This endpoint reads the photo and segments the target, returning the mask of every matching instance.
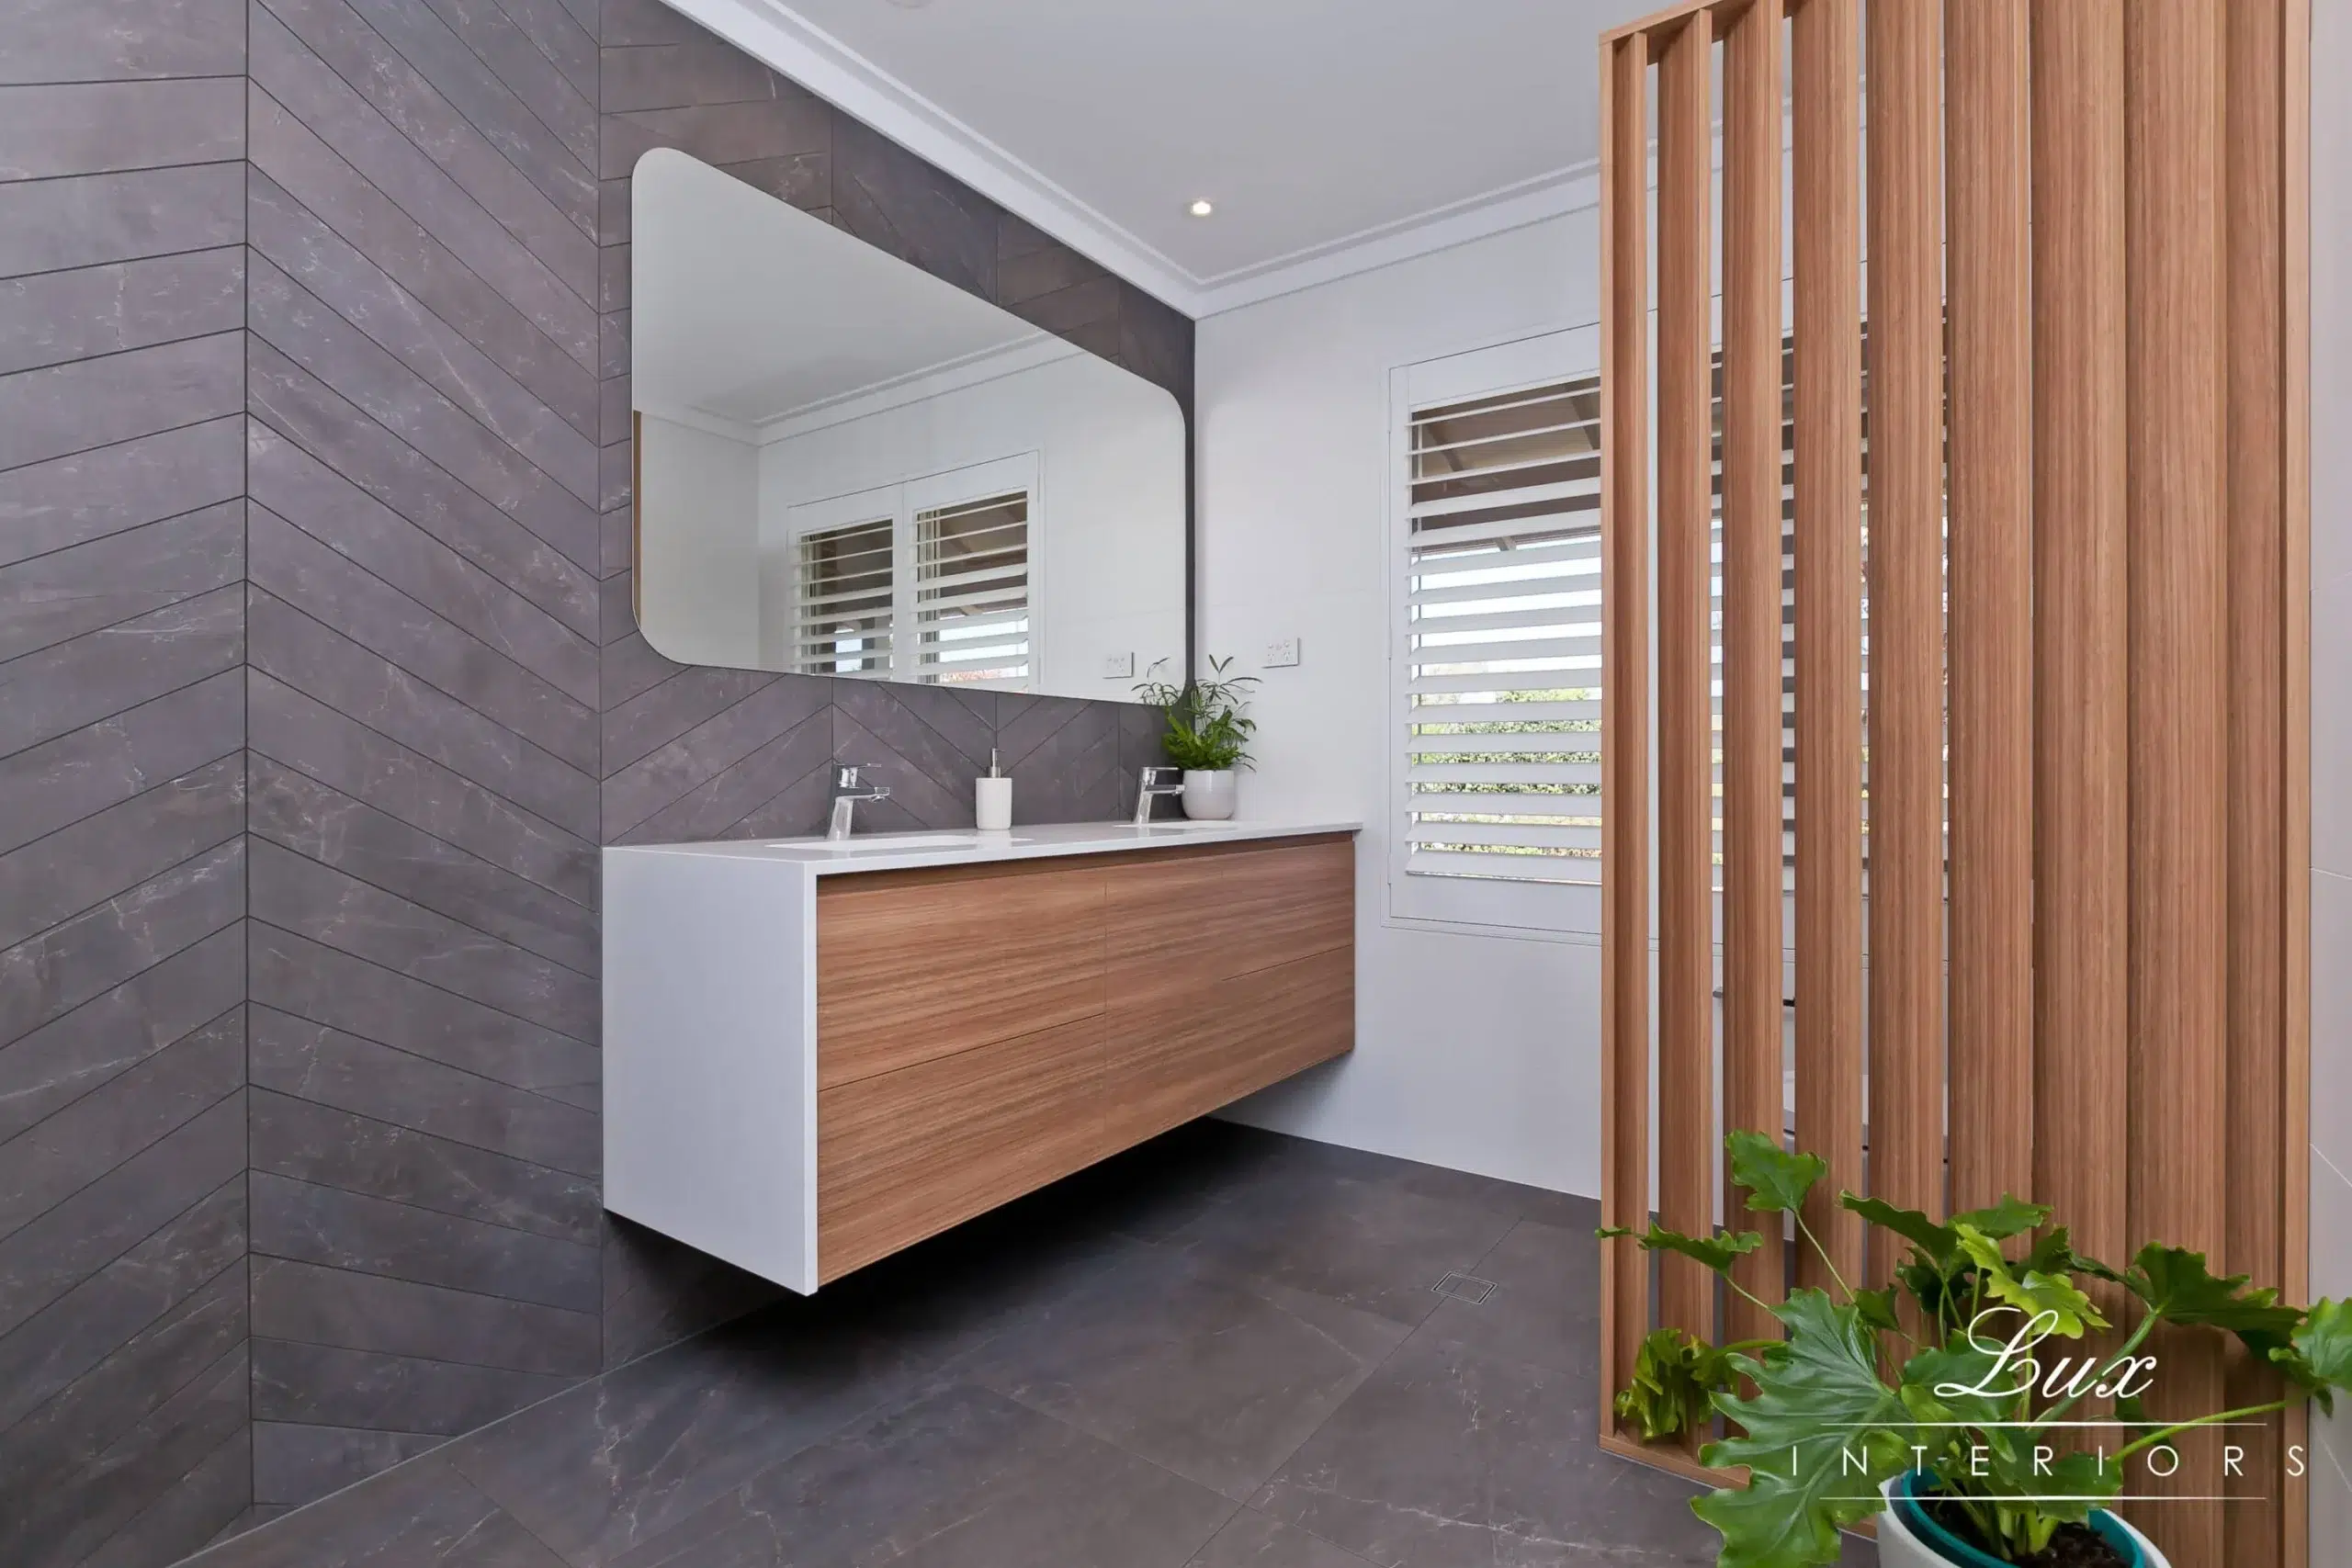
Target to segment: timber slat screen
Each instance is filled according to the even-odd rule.
[[[1725,0],[1682,6],[1601,39],[1604,663],[1603,1210],[1609,1224],[1702,1231],[1728,1214],[1723,1132],[1764,1127],[1826,1157],[1833,1175],[1808,1219],[1847,1279],[1889,1275],[1827,1195],[1842,1185],[1941,1213],[2014,1191],[2052,1203],[2086,1249],[2114,1259],[2159,1236],[2301,1298],[2306,1281],[2308,987],[2307,0]],[[2305,1562],[2305,1499],[2275,1432],[2257,1438],[2226,1502],[2180,1497],[2127,1507],[2181,1568]],[[1623,1241],[1604,1248],[1603,1376],[1613,1397],[1653,1326],[1747,1338],[1773,1323],[1675,1258],[1657,1270]],[[2198,1331],[2165,1346],[2157,1409],[2252,1403],[2269,1374]],[[1767,1247],[1741,1260],[1739,1281],[1765,1300],[1826,1279],[1816,1258]],[[1696,1474],[1690,1449],[1649,1450],[1614,1428],[1602,1400],[1606,1447]]]

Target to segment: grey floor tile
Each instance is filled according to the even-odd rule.
[[[777,1465],[676,1529],[619,1561],[616,1568],[864,1568],[885,1563],[924,1568],[1171,1568],[1188,1562],[1236,1509],[1232,1501],[985,1389],[957,1383]]]
[[[1253,1509],[1244,1508],[1196,1555],[1188,1568],[1364,1568],[1365,1560],[1297,1528],[1281,1522]]]
[[[1599,1364],[1600,1246],[1589,1228],[1567,1229],[1532,1220],[1521,1220],[1468,1273],[1492,1289],[1481,1301],[1465,1294],[1442,1299],[1418,1331],[1419,1336],[1459,1341],[1485,1354],[1566,1371],[1589,1371]]]
[[[431,1456],[388,1472],[368,1483],[224,1541],[189,1561],[188,1568],[565,1568],[561,1559],[438,1458]]]
[[[1408,1331],[1390,1318],[1162,1249],[1149,1249],[1084,1290],[1036,1311],[962,1363],[963,1375],[1238,1500],[1247,1497],[1392,1350]]]
[[[1687,1508],[1694,1488],[1677,1478],[1600,1452],[1595,1379],[1485,1356],[1453,1342],[1416,1335],[1359,1389],[1252,1500],[1252,1506],[1391,1568],[1532,1568],[1603,1562],[1624,1565],[1703,1564],[1714,1562],[1717,1540]]]
[[[1240,1181],[1169,1235],[1165,1243],[1240,1272],[1253,1273],[1411,1325],[1419,1323],[1440,1301],[1430,1288],[1447,1271],[1471,1271],[1516,1222],[1510,1215],[1419,1195],[1388,1184],[1277,1171]]]

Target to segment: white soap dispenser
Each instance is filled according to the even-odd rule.
[[[976,779],[976,825],[982,831],[1005,831],[1011,829],[1012,780],[1001,773],[996,750],[992,748],[989,774]]]

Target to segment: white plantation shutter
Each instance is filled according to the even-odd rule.
[[[1031,675],[1029,493],[1017,491],[918,512],[915,515],[917,680],[936,683],[1026,684]]]
[[[1600,581],[1598,373],[1560,374],[1570,364],[1590,365],[1586,333],[1565,333],[1404,373],[1400,627],[1396,687],[1402,718],[1399,840],[1392,908],[1401,916],[1580,927],[1585,905],[1557,891],[1597,889],[1600,867]],[[1452,389],[1541,367],[1552,371],[1541,380],[1502,379],[1498,388],[1462,396]]]
[[[884,517],[802,533],[795,543],[792,668],[812,674],[888,674],[892,667],[895,587],[895,519]]]

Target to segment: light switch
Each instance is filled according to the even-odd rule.
[[[1265,646],[1261,666],[1267,669],[1297,666],[1300,662],[1299,640],[1294,637],[1271,641]]]
[[[1102,663],[1102,677],[1106,679],[1131,679],[1134,675],[1135,655],[1130,651],[1105,655]]]

